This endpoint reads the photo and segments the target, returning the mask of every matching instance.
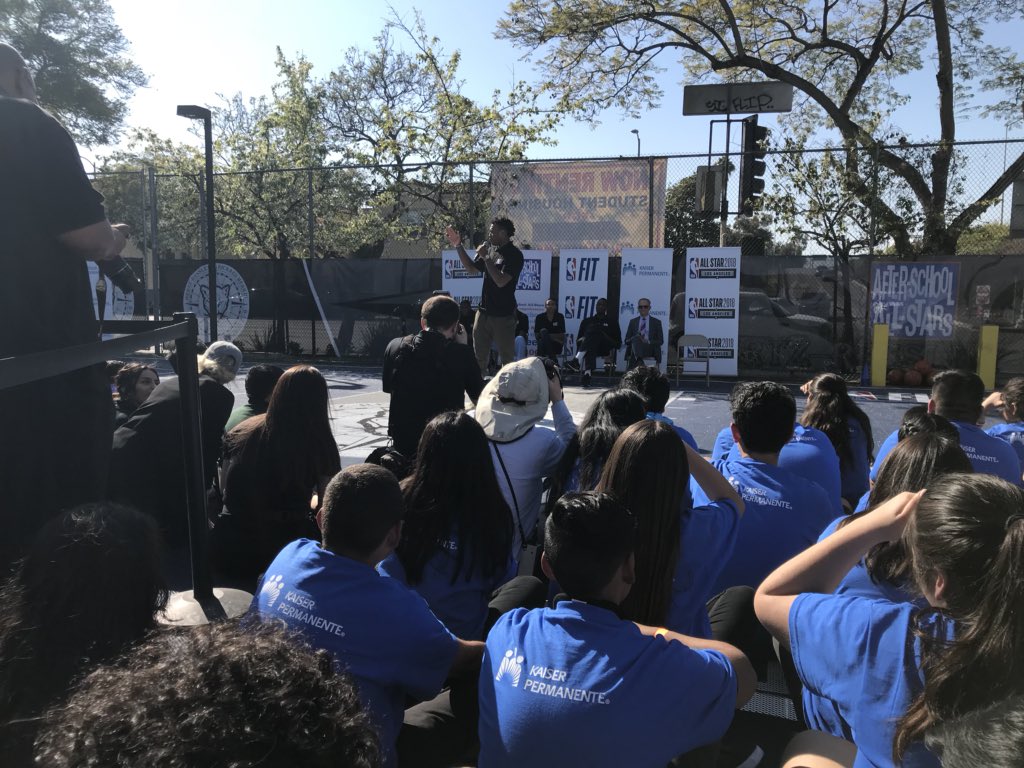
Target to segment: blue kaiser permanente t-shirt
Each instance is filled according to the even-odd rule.
[[[679,556],[674,575],[669,613],[665,625],[670,630],[695,637],[712,638],[706,603],[713,596],[716,581],[733,553],[740,525],[740,516],[737,506],[729,500],[717,500],[705,506],[685,510],[681,515]]]
[[[756,588],[767,575],[782,563],[816,542],[821,532],[836,515],[832,502],[820,486],[785,468],[764,463],[748,457],[711,462],[740,494],[746,505],[733,552],[715,583],[711,595],[733,586],[748,586]],[[690,484],[695,506],[707,505],[710,500],[691,478]]]
[[[1008,441],[988,434],[978,426],[966,422],[952,421],[960,436],[960,444],[976,472],[995,475],[1019,486],[1024,484],[1022,480],[1022,465],[1017,453]],[[880,448],[871,470],[870,480],[875,479],[884,460],[898,442],[898,432],[893,432],[886,439]]]
[[[778,462],[779,466],[815,483],[824,490],[831,505],[835,516],[843,513],[841,476],[839,460],[832,443],[824,433],[817,429],[796,424],[792,438],[781,450]],[[718,434],[712,456],[713,461],[724,458],[736,460],[742,458],[738,447],[733,440],[730,427],[726,427]]]
[[[805,711],[808,725],[853,742],[858,746],[854,768],[895,768],[891,755],[896,724],[923,687],[920,671],[921,640],[913,634],[912,618],[919,607],[908,603],[895,603],[850,596],[803,594],[796,598],[790,610],[789,623],[792,656],[799,676],[808,691],[822,700],[827,707],[825,718],[819,718],[817,710]],[[940,761],[919,743],[912,746],[905,756],[900,768],[939,768]],[[953,625],[936,613],[922,619],[924,632],[952,638]],[[831,722],[837,712],[839,723]]]
[[[675,424],[671,418],[662,413],[650,412],[646,412],[646,418],[650,420],[660,421],[673,427],[676,432],[684,442],[696,451],[700,451],[696,441],[690,432],[684,428]]]
[[[386,766],[396,765],[394,747],[403,719],[406,696],[428,700],[440,691],[457,653],[458,641],[432,614],[423,599],[395,579],[381,577],[372,567],[322,549],[317,542],[302,538],[285,546],[267,569],[252,605],[262,618],[280,620],[303,635],[312,646],[332,652],[339,668],[352,676],[362,700],[379,732]]]
[[[482,574],[477,567],[467,580],[464,570],[462,574],[456,575],[458,548],[457,538],[454,533],[425,564],[419,583],[408,586],[406,571],[397,555],[393,553],[378,565],[377,569],[382,575],[397,579],[423,598],[434,615],[457,637],[467,640],[482,640],[489,602],[493,591],[516,575],[515,563],[510,558],[505,571],[496,576]],[[471,560],[468,551],[464,556],[464,569]]]
[[[1016,453],[1024,468],[1024,422],[1010,422],[997,425],[985,430],[986,434],[996,437],[1009,443]]]
[[[632,622],[621,620],[608,608],[568,600],[553,608],[514,610],[502,616],[488,634],[480,679],[479,768],[497,768],[587,766],[591,768],[662,768],[676,756],[720,739],[732,721],[736,700],[736,676],[726,657],[716,651],[695,651],[676,641],[644,636]]]

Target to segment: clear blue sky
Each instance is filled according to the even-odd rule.
[[[132,44],[131,55],[150,77],[150,85],[134,96],[129,124],[148,127],[171,139],[194,142],[187,130],[189,121],[175,117],[175,106],[181,103],[218,104],[217,94],[268,95],[274,80],[275,45],[290,58],[301,52],[314,64],[314,74],[324,76],[341,62],[343,50],[353,46],[369,48],[389,13],[387,5],[369,0],[293,0],[289,4],[267,0],[169,0],[161,4],[128,0],[110,0],[121,28]],[[639,128],[643,154],[697,153],[707,149],[707,121],[703,118],[681,116],[682,73],[669,52],[661,63],[670,69],[661,79],[666,94],[661,107],[634,121],[609,111],[598,126],[569,122],[557,129],[558,146],[533,148],[530,158],[636,155],[636,138],[629,130]],[[392,0],[392,6],[411,23],[413,9],[419,5],[429,32],[439,38],[445,51],[461,50],[467,96],[486,101],[494,88],[506,87],[515,79],[533,80],[532,66],[520,60],[521,53],[493,37],[493,31],[507,4],[502,0],[418,0]],[[910,86],[911,93],[921,93],[899,115],[900,126],[913,141],[937,135],[933,72],[923,71]],[[999,122],[974,116],[960,121],[957,134],[963,139],[1002,138],[1005,130]],[[1024,25],[1005,25],[991,30],[993,42],[1007,44],[1020,39]],[[1010,137],[1024,135],[1019,128]]]

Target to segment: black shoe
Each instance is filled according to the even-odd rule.
[[[591,371],[584,371],[582,377],[582,386],[585,388],[590,388],[592,375]]]

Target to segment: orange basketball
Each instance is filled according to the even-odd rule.
[[[903,383],[904,378],[904,374],[902,370],[897,368],[895,368],[888,371],[886,380],[889,385],[899,385]]]
[[[917,387],[921,385],[923,380],[923,376],[918,370],[912,369],[907,369],[904,375],[904,385],[910,387]]]

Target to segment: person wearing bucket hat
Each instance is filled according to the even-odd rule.
[[[555,472],[562,456],[576,432],[576,427],[564,399],[557,369],[535,356],[504,366],[484,388],[478,400],[474,415],[489,440],[494,466],[502,492],[513,514],[514,536],[512,556],[519,561],[521,549],[532,540],[540,514],[543,479]],[[548,412],[549,402],[554,423],[553,429],[540,424]]]
[[[150,396],[114,434],[108,490],[111,499],[133,506],[153,516],[161,526],[168,551],[183,549],[187,543],[185,480],[181,427],[179,378],[174,377],[159,383]],[[234,380],[242,364],[242,353],[236,345],[225,341],[215,341],[197,359],[204,475],[204,488],[209,488],[215,475],[225,425],[234,405],[234,395],[225,385]]]

